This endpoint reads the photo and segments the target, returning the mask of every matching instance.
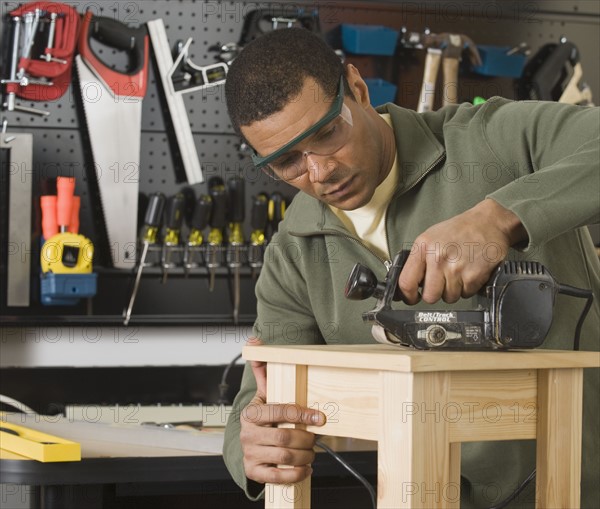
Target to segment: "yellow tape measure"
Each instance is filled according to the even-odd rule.
[[[40,257],[42,272],[51,272],[57,274],[84,274],[92,272],[92,262],[94,251],[93,243],[87,238],[82,235],[66,232],[54,235],[43,244]]]

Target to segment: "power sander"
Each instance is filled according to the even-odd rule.
[[[504,261],[497,267],[488,281],[476,296],[476,310],[442,310],[392,309],[392,301],[406,301],[398,285],[399,276],[411,251],[403,250],[396,255],[383,282],[378,282],[374,273],[366,266],[357,263],[352,270],[345,287],[345,297],[352,300],[363,300],[373,296],[378,299],[375,308],[362,314],[363,321],[373,324],[372,331],[374,339],[382,343],[414,347],[418,349],[466,349],[471,350],[494,349],[523,349],[536,348],[542,345],[552,324],[555,295],[562,293],[576,297],[588,298],[576,328],[574,350],[579,349],[579,332],[592,303],[593,295],[590,290],[583,290],[558,283],[546,267],[535,261]]]

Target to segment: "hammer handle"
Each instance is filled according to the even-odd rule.
[[[458,78],[459,60],[455,58],[443,58],[443,76],[444,80],[443,93],[443,106],[451,104],[458,104]]]
[[[420,113],[434,110],[433,106],[435,94],[435,86],[441,59],[441,50],[436,48],[428,48],[425,63],[425,67],[423,80],[417,111]]]

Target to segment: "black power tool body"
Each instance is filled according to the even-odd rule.
[[[369,268],[359,264],[355,265],[346,283],[345,296],[353,300],[363,300],[372,296],[378,299],[375,308],[362,314],[364,321],[373,324],[373,337],[381,343],[410,346],[420,349],[521,349],[535,348],[542,345],[552,324],[554,303],[557,293],[569,293],[561,291],[562,287],[541,263],[532,261],[504,261],[496,269],[476,297],[477,308],[472,310],[449,310],[391,309],[392,301],[405,300],[398,286],[398,279],[410,252],[401,250],[395,257],[383,282],[378,282],[374,274]]]

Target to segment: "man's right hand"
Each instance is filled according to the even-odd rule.
[[[270,483],[283,484],[300,482],[312,473],[311,463],[314,459],[315,434],[304,430],[289,428],[276,428],[277,424],[285,423],[313,425],[324,425],[326,420],[325,415],[321,412],[294,404],[266,404],[266,362],[250,361],[257,385],[257,391],[253,399],[243,410],[241,416],[241,430],[240,437],[243,453],[243,460],[245,472],[248,478],[260,483]],[[249,345],[262,345],[260,340],[252,338],[248,341]],[[278,468],[278,465],[292,466],[294,468]]]

